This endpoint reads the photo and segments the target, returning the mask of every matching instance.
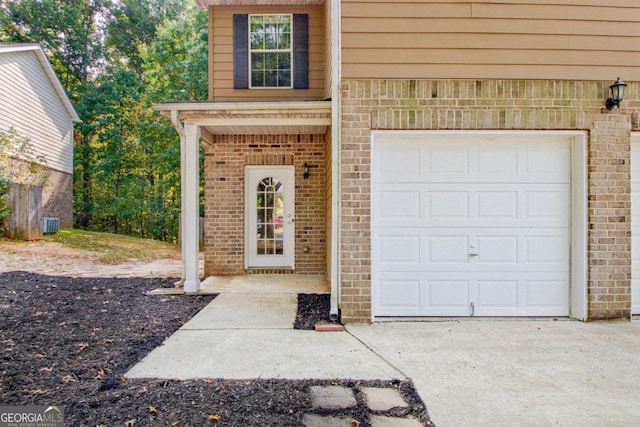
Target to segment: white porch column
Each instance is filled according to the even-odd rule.
[[[182,248],[184,279],[184,292],[195,292],[200,289],[199,268],[199,142],[201,134],[199,126],[189,124],[184,126],[185,143],[181,152],[182,186]]]

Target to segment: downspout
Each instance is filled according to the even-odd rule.
[[[340,87],[341,69],[340,40],[341,36],[340,15],[341,0],[332,0],[331,33],[332,37],[331,44],[332,79],[331,78],[332,123],[332,210],[331,263],[331,275],[330,312],[329,317],[332,322],[338,322],[340,318],[339,308],[340,276],[340,238],[341,234],[340,207],[341,192],[340,177],[340,104]]]

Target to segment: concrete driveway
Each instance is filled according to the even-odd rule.
[[[394,368],[413,380],[435,424],[440,427],[489,426],[640,426],[640,322],[614,323],[587,323],[565,320],[461,320],[436,322],[401,322],[348,326],[348,331]]]

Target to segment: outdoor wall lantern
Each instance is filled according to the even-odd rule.
[[[620,107],[620,102],[623,100],[625,87],[628,85],[618,77],[616,81],[611,85],[609,87],[611,93],[611,97],[606,100],[606,107],[609,111],[616,107]]]
[[[309,177],[309,166],[307,162],[305,162],[302,167],[303,171],[303,178],[306,179]]]

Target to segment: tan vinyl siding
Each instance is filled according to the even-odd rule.
[[[325,30],[324,11],[323,7],[307,6],[281,7],[255,6],[253,7],[209,7],[209,14],[212,18],[209,41],[211,79],[209,95],[210,100],[221,101],[241,101],[307,99],[324,99],[325,61]],[[290,13],[305,13],[309,15],[309,89],[241,89],[237,90],[233,88],[233,14]]]
[[[29,139],[32,146],[38,155],[43,155],[49,168],[63,172],[73,173],[72,152],[73,148],[73,124],[68,112],[58,95],[33,51],[19,51],[0,54],[0,129],[7,130],[14,127],[20,135]]]
[[[547,79],[596,80],[622,78],[629,81],[640,80],[640,3],[636,0],[557,0],[517,0],[513,1],[487,0],[470,1],[392,0],[376,1],[342,0],[342,74],[345,79],[364,78]]]

